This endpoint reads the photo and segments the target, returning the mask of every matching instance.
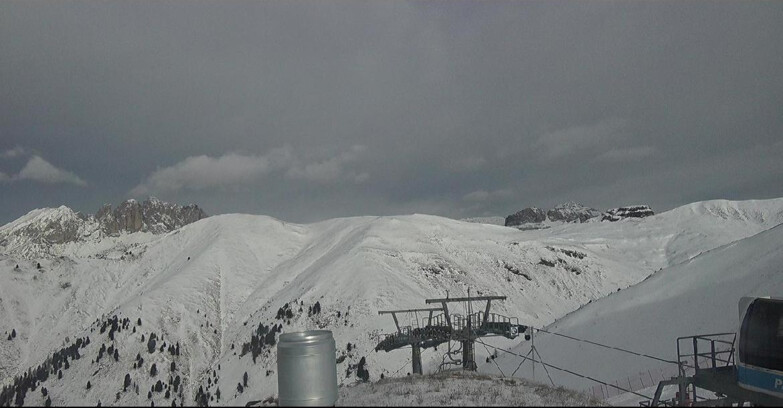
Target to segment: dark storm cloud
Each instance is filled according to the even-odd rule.
[[[357,2],[335,1],[212,2],[194,1],[132,2],[0,2],[0,103],[0,222],[6,222],[33,208],[63,204],[91,213],[101,204],[150,194],[171,201],[200,203],[209,213],[236,212],[263,213],[293,221],[309,221],[337,216],[420,212],[451,216],[504,215],[528,205],[549,206],[571,199],[599,208],[643,202],[660,211],[692,201],[716,198],[741,199],[783,196],[782,132],[783,80],[783,4],[775,2]]]

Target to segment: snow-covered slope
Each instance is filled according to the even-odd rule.
[[[399,370],[410,356],[405,350],[374,353],[380,334],[393,331],[393,319],[378,317],[378,310],[424,307],[424,298],[456,295],[488,293],[508,295],[507,301],[493,303],[493,310],[538,327],[549,324],[582,305],[639,282],[655,271],[726,243],[758,233],[783,220],[783,199],[752,202],[704,202],[644,219],[605,223],[571,224],[533,232],[424,215],[340,218],[307,225],[289,224],[269,217],[235,214],[209,217],[158,237],[136,233],[119,236],[120,243],[103,240],[70,248],[65,256],[29,259],[0,254],[0,333],[18,332],[13,340],[0,339],[0,382],[9,383],[17,375],[44,362],[52,353],[89,335],[91,343],[80,348],[81,359],[71,360],[61,379],[51,375],[44,383],[54,404],[149,404],[147,392],[159,379],[166,385],[179,375],[182,386],[170,396],[191,406],[200,387],[214,398],[219,385],[222,398],[209,404],[242,404],[276,395],[275,346],[263,345],[242,357],[244,343],[251,347],[251,334],[269,337],[269,331],[320,328],[332,329],[338,345],[340,382],[349,383],[356,379],[356,364],[365,356],[371,379],[406,373]],[[433,372],[444,351],[425,350],[425,372]],[[95,360],[102,345],[118,349],[118,357]],[[24,403],[43,404],[41,390],[30,392]],[[162,392],[151,392],[155,404],[172,405]],[[149,353],[147,344],[152,332],[158,337],[154,349],[165,348]],[[100,329],[116,314],[118,330]],[[167,351],[168,346],[179,343],[182,349],[178,356]],[[123,391],[123,379],[127,373],[132,381],[128,391]],[[238,391],[244,372],[248,372],[248,386]],[[95,251],[122,256],[94,258]],[[160,374],[149,375],[154,362]],[[145,361],[136,365],[137,354]],[[320,312],[309,312],[317,304]]]
[[[731,332],[736,332],[738,325],[738,300],[744,296],[779,296],[783,291],[783,224],[758,234],[705,252],[688,261],[658,272],[639,284],[591,303],[551,325],[545,330],[599,343],[676,361],[676,338],[689,335]],[[627,384],[627,378],[635,379],[639,373],[656,372],[677,373],[676,366],[650,359],[610,350],[540,332],[536,337],[536,347],[547,363],[600,379]],[[556,384],[578,389],[586,389],[596,383],[565,373],[549,370]],[[505,355],[497,359],[501,368],[513,370],[519,363],[518,358]],[[677,215],[683,217],[693,211],[704,213],[702,204],[676,210]],[[524,364],[517,376],[532,377],[532,364]],[[514,351],[525,355],[529,350],[530,344],[520,344]],[[484,364],[481,370],[496,371],[494,364]],[[545,378],[539,365],[538,380]],[[715,214],[715,206],[707,211]]]
[[[163,202],[154,197],[150,197],[141,204],[133,199],[123,201],[113,212],[110,204],[105,204],[94,216],[78,213],[65,206],[33,210],[18,219],[0,227],[0,253],[26,259],[56,256],[115,258],[122,258],[138,244],[154,240],[157,235],[175,230],[180,227],[206,217],[206,213],[194,204],[184,206]]]
[[[484,217],[474,217],[464,218],[460,219],[460,221],[486,224],[503,226],[505,221],[504,217],[500,216],[488,216]]]

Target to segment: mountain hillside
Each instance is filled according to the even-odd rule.
[[[124,252],[137,241],[151,238],[135,236],[128,241],[120,236],[140,232],[151,234],[163,234],[206,217],[205,213],[196,205],[181,206],[160,201],[153,196],[140,203],[132,199],[125,201],[112,211],[111,205],[106,204],[94,215],[82,215],[65,206],[33,210],[18,219],[0,227],[0,253],[3,253],[29,259],[48,256],[93,256],[104,257],[111,254],[101,253],[100,248]]]
[[[55,404],[166,404],[243,404],[276,395],[275,341],[280,332],[319,328],[332,330],[338,346],[338,376],[340,383],[353,383],[363,356],[371,380],[406,374],[410,351],[373,352],[382,334],[394,331],[393,319],[376,314],[380,310],[425,307],[424,298],[486,293],[508,295],[506,302],[493,302],[493,312],[520,318],[520,323],[542,327],[590,302],[637,283],[659,269],[669,267],[707,250],[756,234],[783,220],[783,199],[751,202],[705,202],[649,217],[609,223],[566,224],[543,231],[527,231],[424,215],[340,218],[307,225],[288,223],[265,216],[234,214],[209,217],[164,234],[138,232],[59,246],[61,255],[32,258],[19,247],[0,253],[0,334],[17,333],[11,340],[0,339],[0,378],[3,385],[24,384],[24,373],[32,369],[31,377],[50,373],[34,390],[26,389],[24,404],[43,404],[47,397]],[[442,360],[444,350],[424,350],[425,372],[432,372]],[[407,316],[399,324],[410,325],[417,316]],[[477,347],[479,362],[488,354]]]
[[[736,332],[739,324],[738,301],[743,296],[781,296],[783,289],[782,269],[783,261],[783,224],[756,235],[707,251],[689,261],[661,270],[637,285],[589,304],[546,327],[548,331],[676,361],[676,338],[689,335],[731,332]],[[676,375],[678,367],[661,362],[598,347],[545,333],[535,335],[537,348],[547,363],[610,382],[635,378],[639,373],[664,372]],[[696,212],[738,217],[737,208],[723,205],[713,206],[693,205],[673,211],[680,217]],[[577,389],[587,389],[596,383],[565,373],[550,369],[555,384]],[[502,354],[497,360],[503,370],[514,369],[520,363],[518,358]],[[740,217],[759,221],[767,215],[752,211],[739,214]],[[526,364],[517,372],[518,376],[532,378],[532,365]],[[529,351],[529,344],[521,344],[513,350],[524,355]],[[483,364],[481,369],[493,373],[496,369],[494,364]],[[540,365],[537,379],[542,380]]]

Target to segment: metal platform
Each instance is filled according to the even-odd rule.
[[[678,385],[680,390],[677,405],[684,406],[730,406],[734,404],[741,406],[747,402],[757,406],[783,406],[783,399],[772,395],[743,388],[738,385],[737,367],[734,363],[734,357],[736,333],[718,333],[714,334],[681,337],[677,339],[678,363],[680,367],[680,376],[659,383],[654,399],[644,406],[653,406],[670,405],[659,399],[663,389],[666,385]],[[692,403],[686,400],[687,391],[690,386],[693,397]]]
[[[386,311],[379,311],[379,315],[388,314],[393,316],[397,332],[388,334],[375,347],[376,351],[388,351],[412,346],[413,373],[421,373],[421,360],[420,356],[422,348],[436,347],[440,344],[455,341],[462,343],[463,349],[462,363],[464,368],[475,371],[474,341],[479,337],[492,336],[502,336],[512,340],[527,330],[527,326],[520,325],[517,318],[505,316],[490,312],[491,300],[505,300],[506,296],[479,296],[475,297],[432,299],[425,299],[427,304],[440,303],[442,307],[436,308],[410,309]],[[467,302],[467,315],[449,313],[448,304],[456,302]],[[400,326],[398,314],[413,314],[417,316],[412,325]],[[486,301],[485,311],[471,312],[470,301]],[[418,320],[418,313],[427,313],[428,317]]]
[[[388,334],[376,347],[376,351],[389,351],[405,347],[414,343],[419,343],[422,348],[432,347],[451,340],[456,341],[463,341],[480,337],[497,335],[512,339],[525,332],[528,327],[519,324],[517,318],[513,318],[491,313],[487,316],[484,312],[476,312],[467,317],[457,314],[451,315],[450,319],[446,319],[445,314],[434,316],[427,325],[420,327],[405,326],[399,327],[397,333]]]

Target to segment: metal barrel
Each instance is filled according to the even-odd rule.
[[[301,332],[286,333],[280,335],[277,349],[278,383],[278,400],[279,406],[334,406],[337,400],[337,390],[336,353],[335,342],[331,331],[323,330],[313,330]]]

